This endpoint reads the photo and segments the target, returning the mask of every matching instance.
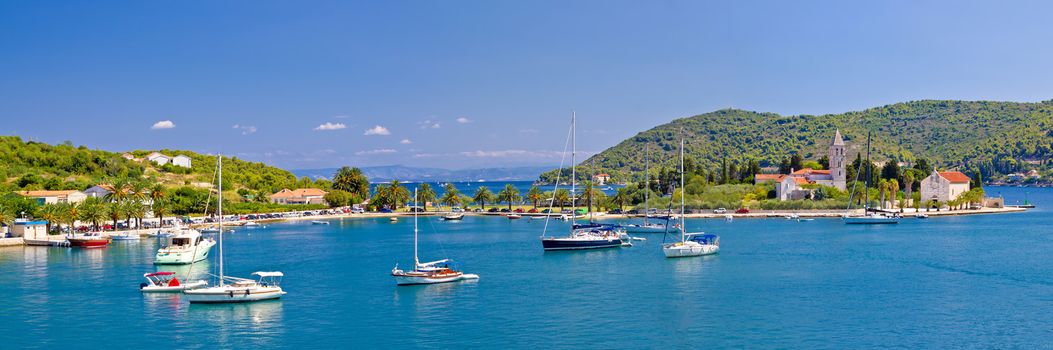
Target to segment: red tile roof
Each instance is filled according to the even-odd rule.
[[[956,171],[949,171],[945,172],[939,172],[939,175],[947,180],[952,183],[968,183],[972,180],[968,176],[963,173]]]
[[[815,174],[828,175],[830,174],[830,170],[814,170],[810,168],[804,168],[793,172],[794,175],[808,175]]]
[[[52,197],[67,196],[78,191],[73,190],[55,190],[51,191],[47,190],[39,190],[35,191],[18,191],[17,194],[27,197]]]
[[[769,181],[780,182],[788,175],[782,174],[755,174],[754,178],[756,183],[764,182]]]
[[[312,188],[307,188],[303,189],[298,189],[294,190],[284,189],[270,196],[270,198],[301,198],[311,196],[324,196],[327,192],[320,189]]]

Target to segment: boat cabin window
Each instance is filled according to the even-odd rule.
[[[173,238],[172,240],[172,244],[175,245],[179,246],[184,245],[189,245],[190,243],[190,239],[186,238]]]

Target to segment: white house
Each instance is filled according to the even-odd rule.
[[[48,239],[48,234],[46,230],[47,221],[41,220],[31,221],[23,219],[16,219],[13,226],[10,231],[10,237],[21,237],[25,239]]]
[[[325,204],[324,196],[328,193],[320,189],[312,188],[303,188],[294,190],[284,189],[270,196],[271,203],[284,204]]]
[[[952,201],[962,194],[970,190],[970,178],[963,173],[956,171],[952,171],[942,172],[934,171],[931,175],[922,180],[920,187],[920,200],[924,202],[930,201],[945,202]]]
[[[104,184],[93,186],[82,192],[88,197],[95,198],[103,198],[108,194],[112,193],[110,185]]]
[[[178,155],[174,157],[173,157],[171,161],[171,162],[174,166],[178,166],[187,168],[191,168],[191,158],[185,155]]]
[[[72,190],[63,190],[51,191],[46,190],[42,191],[19,191],[15,193],[25,197],[37,200],[38,204],[74,203],[78,203],[86,199],[87,197],[83,192]]]
[[[172,161],[172,158],[166,155],[162,154],[158,152],[153,152],[147,155],[145,159],[152,162],[156,163],[158,165],[164,165]]]
[[[776,184],[776,196],[781,201],[806,199],[813,192],[800,186],[811,183],[806,178],[797,176],[785,176]]]

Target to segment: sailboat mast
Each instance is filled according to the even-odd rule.
[[[571,139],[572,149],[572,154],[571,165],[572,169],[571,186],[572,212],[571,218],[573,219],[576,214],[576,163],[575,159],[576,151],[576,111],[572,111]]]
[[[681,240],[684,241],[686,240],[686,223],[684,213],[685,215],[685,204],[686,190],[685,186],[684,157],[684,145],[683,130],[681,130],[680,158],[681,186],[681,226]]]
[[[414,190],[414,208],[412,209],[414,213],[414,253],[415,269],[419,265],[418,250],[418,216],[416,206],[417,208],[417,187]]]
[[[870,159],[871,135],[868,131],[867,147],[866,168],[867,168],[866,173],[865,186],[864,191],[865,195],[864,208],[864,216],[869,212],[869,190],[870,182],[872,178],[871,171],[872,164]]]
[[[219,267],[219,285],[224,285],[224,275],[223,252],[223,226],[222,193],[222,155],[220,154],[217,158],[218,165],[217,169],[218,177],[218,217],[219,215],[218,224],[218,245],[219,255],[218,259]]]
[[[645,205],[644,224],[648,224],[649,204],[649,188],[650,184],[649,177],[649,144],[645,144]]]

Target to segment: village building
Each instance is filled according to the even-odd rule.
[[[42,205],[46,204],[67,203],[78,203],[86,199],[87,197],[83,192],[72,190],[58,190],[54,191],[46,190],[41,191],[17,191],[16,193],[24,197],[36,200],[38,204]]]
[[[86,197],[93,198],[105,198],[108,194],[112,193],[112,186],[105,184],[100,184],[91,187],[83,191]]]
[[[133,161],[139,161],[139,159],[135,158],[135,156],[133,154],[126,152],[120,156],[128,160]]]
[[[934,171],[931,175],[922,180],[920,184],[920,200],[924,202],[926,201],[947,202],[957,199],[960,195],[970,190],[970,178],[963,173],[956,171],[946,171],[944,172]]]
[[[305,188],[295,190],[283,189],[269,197],[271,203],[282,204],[325,204],[324,196],[328,193],[320,189],[312,188]]]
[[[610,175],[608,174],[602,173],[604,174],[598,174],[594,176],[594,181],[597,185],[601,186],[606,184],[610,179]]]
[[[174,157],[173,157],[171,162],[173,165],[187,168],[191,168],[191,158],[185,155],[178,155]]]
[[[153,152],[148,154],[145,159],[149,161],[153,162],[160,166],[162,166],[171,162],[172,158],[166,155],[162,154],[158,152]]]
[[[19,237],[32,240],[44,240],[48,239],[48,234],[46,230],[47,225],[47,221],[41,220],[31,221],[24,219],[16,219],[13,226],[10,228],[9,237]]]
[[[754,179],[755,184],[771,182],[776,184],[776,197],[780,200],[791,200],[811,198],[813,190],[804,188],[803,185],[813,184],[838,188],[846,191],[846,163],[845,144],[839,130],[836,131],[829,148],[829,170],[819,170],[808,168],[797,170],[791,169],[791,174],[755,174]]]

